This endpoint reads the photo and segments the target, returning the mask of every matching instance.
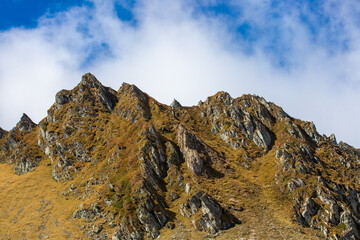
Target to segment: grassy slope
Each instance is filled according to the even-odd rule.
[[[37,167],[35,171],[19,176],[14,173],[11,165],[4,164],[0,164],[0,210],[0,239],[36,239],[48,236],[52,239],[85,239],[77,225],[72,219],[72,213],[81,202],[76,200],[69,201],[65,198],[59,195],[67,184],[57,183],[51,178],[51,168],[43,162]]]
[[[86,239],[79,227],[82,220],[72,220],[72,214],[81,203],[89,204],[98,199],[96,194],[85,200],[81,200],[74,196],[62,196],[61,192],[68,191],[70,185],[74,184],[79,187],[83,184],[92,176],[99,177],[106,172],[110,172],[109,182],[125,191],[127,187],[138,183],[134,181],[137,171],[137,161],[137,155],[141,142],[136,142],[147,123],[140,121],[133,125],[118,116],[109,116],[105,114],[103,118],[97,119],[100,130],[96,130],[95,141],[107,143],[93,151],[95,156],[98,160],[88,163],[83,163],[83,168],[72,181],[58,183],[53,180],[51,174],[52,167],[46,165],[44,160],[34,171],[21,176],[15,175],[10,166],[6,164],[0,164],[0,238],[24,239],[32,239],[48,236],[52,239]],[[206,191],[225,207],[233,206],[245,208],[243,211],[231,211],[244,223],[233,228],[220,233],[213,237],[217,239],[234,239],[238,238],[257,239],[319,239],[317,230],[309,229],[300,229],[299,225],[293,221],[292,205],[275,184],[274,176],[278,171],[277,161],[274,156],[275,149],[250,163],[249,170],[242,166],[244,149],[235,150],[222,141],[220,137],[211,133],[210,126],[205,124],[196,107],[179,110],[179,117],[175,118],[168,110],[160,111],[158,103],[151,98],[150,105],[152,112],[152,122],[157,130],[165,127],[171,131],[162,133],[164,137],[176,143],[176,126],[180,122],[193,131],[207,144],[218,153],[224,153],[226,163],[230,168],[223,178],[209,178],[193,177],[186,169],[186,162],[182,166],[185,182],[192,185],[192,193],[202,190]],[[176,227],[173,231],[165,227],[161,231],[161,239],[209,239],[206,233],[195,230],[189,218],[182,217],[179,211],[179,206],[188,197],[182,188],[178,193],[181,197],[173,202],[169,201],[169,210],[176,214],[174,222]],[[100,194],[102,198],[110,197],[116,194],[105,186],[93,186]],[[126,146],[125,150],[117,151],[117,146]],[[106,118],[110,121],[106,123],[99,123]],[[112,160],[111,156],[115,153],[119,155]],[[113,231],[106,225],[104,230]],[[105,205],[104,209],[115,210]],[[256,152],[256,149],[247,149],[250,151]],[[76,136],[82,136],[80,131]],[[123,206],[123,202],[118,203]]]

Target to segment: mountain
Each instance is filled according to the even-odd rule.
[[[36,125],[25,113],[14,128],[8,132],[0,128],[0,239],[155,239],[266,239],[360,239],[360,204],[359,200],[360,182],[360,151],[345,143],[336,141],[334,134],[329,137],[318,133],[313,123],[299,120],[286,114],[282,108],[257,96],[247,94],[234,99],[227,92],[219,92],[194,106],[185,107],[175,100],[170,106],[160,103],[133,85],[123,83],[118,91],[104,86],[89,72],[83,76],[81,81],[73,90],[63,90],[56,94],[55,101],[42,121]]]

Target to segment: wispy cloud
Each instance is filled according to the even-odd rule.
[[[9,129],[14,126],[22,112],[26,112],[36,121],[42,120],[57,91],[63,88],[71,88],[79,81],[82,74],[89,71],[95,74],[104,84],[117,89],[123,81],[134,83],[161,102],[170,103],[174,97],[186,105],[193,105],[220,90],[229,91],[234,98],[248,92],[261,95],[281,106],[294,117],[314,121],[321,132],[328,134],[335,132],[338,138],[360,147],[360,129],[357,124],[360,114],[355,108],[360,102],[359,88],[360,74],[359,7],[352,1],[328,1],[293,3],[263,0],[226,1],[174,1],[160,0],[131,2],[110,0],[96,0],[91,4],[72,8],[54,15],[42,16],[36,29],[13,29],[0,33],[0,125]],[[130,18],[119,18],[119,12],[128,11]]]

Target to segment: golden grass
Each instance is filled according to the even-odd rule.
[[[59,195],[65,188],[67,184],[58,183],[53,180],[51,176],[51,168],[45,165],[44,160],[35,171],[19,176],[14,173],[12,165],[0,164],[0,239],[38,239],[47,236],[51,239],[87,239],[79,229],[78,225],[72,219],[72,215],[76,208],[81,202],[77,200],[70,201]]]

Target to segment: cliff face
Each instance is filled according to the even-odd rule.
[[[203,239],[209,236],[220,239],[265,239],[269,238],[302,239],[360,239],[360,221],[359,182],[360,151],[344,143],[337,143],[334,136],[327,137],[318,133],[313,123],[292,118],[279,107],[257,96],[247,95],[234,99],[228,93],[220,92],[193,107],[183,107],[177,101],[169,106],[159,103],[135,86],[124,83],[118,91],[105,87],[92,74],[85,74],[79,84],[72,90],[63,90],[56,94],[55,101],[47,115],[37,126],[25,113],[15,128],[8,132],[0,129],[0,162],[12,165],[17,175],[8,175],[15,179],[2,187],[11,190],[12,183],[25,181],[23,175],[33,174],[25,179],[34,182],[31,190],[47,182],[52,186],[43,188],[44,193],[25,196],[29,201],[13,215],[12,211],[3,212],[1,226],[10,226],[9,230],[0,230],[0,237],[16,238],[30,236],[56,238],[74,236],[96,239],[143,239],[160,237],[164,239]],[[25,235],[21,229],[26,225],[26,221],[11,221],[21,217],[24,210],[35,217],[44,209],[34,202],[45,203],[48,195],[54,196],[45,209],[50,209],[46,218],[54,220],[30,229]],[[9,208],[17,198],[16,192],[11,195],[0,194],[2,208]],[[69,202],[58,212],[59,202]],[[59,223],[60,217],[68,219]],[[18,205],[24,204],[19,200]]]

